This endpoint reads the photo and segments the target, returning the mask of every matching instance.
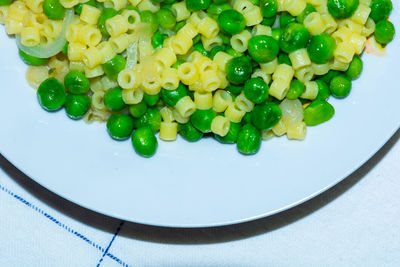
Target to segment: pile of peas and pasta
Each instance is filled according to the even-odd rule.
[[[30,85],[37,89],[38,103],[49,112],[64,108],[69,118],[88,121],[104,121],[110,136],[117,141],[131,138],[133,147],[138,154],[149,157],[156,152],[158,144],[155,134],[159,131],[159,139],[172,142],[179,134],[189,142],[195,142],[206,136],[213,136],[221,143],[237,144],[237,149],[244,154],[254,154],[260,149],[261,140],[286,134],[289,139],[304,140],[307,126],[314,126],[329,120],[334,114],[334,108],[328,101],[329,97],[344,98],[350,93],[353,79],[359,78],[363,65],[360,57],[369,38],[383,46],[393,39],[396,30],[388,18],[392,8],[392,0],[129,0],[0,0],[0,23],[5,25],[7,34],[15,34],[20,56],[29,66],[26,76]]]

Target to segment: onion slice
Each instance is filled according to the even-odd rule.
[[[74,13],[73,9],[68,9],[65,14],[63,21],[62,29],[60,35],[52,42],[48,44],[41,44],[33,47],[29,47],[25,46],[21,43],[21,39],[20,35],[16,35],[16,42],[19,49],[28,55],[40,58],[48,58],[57,54],[62,50],[66,42],[65,34],[68,26],[72,21],[74,17]]]
[[[161,26],[158,30],[163,34],[165,34],[169,37],[174,36],[172,35],[176,35],[176,33],[174,31],[170,30],[163,29]]]
[[[136,41],[131,44],[130,45],[127,50],[127,54],[126,67],[128,69],[132,69],[136,64],[137,66],[138,58],[138,42]]]

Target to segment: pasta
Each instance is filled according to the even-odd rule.
[[[175,140],[177,136],[177,132],[178,124],[175,122],[167,122],[163,121],[165,122],[161,122],[160,127],[160,139],[164,140],[165,141],[171,141]]]
[[[111,36],[112,37],[116,37],[122,34],[127,32],[128,28],[128,23],[126,19],[121,15],[117,15],[107,20],[106,21],[106,27],[107,31]]]
[[[179,85],[179,78],[177,72],[177,70],[172,68],[166,68],[168,69],[164,69],[161,74],[161,87],[167,90],[175,90]]]
[[[100,15],[101,11],[95,7],[88,5],[83,5],[82,10],[80,15],[80,19],[88,24],[92,25],[96,24]]]
[[[204,110],[209,109],[213,107],[213,97],[211,92],[202,92],[196,91],[194,94],[194,102],[196,106],[196,109]]]
[[[307,99],[312,100],[316,98],[318,94],[318,84],[314,81],[308,81],[306,82],[305,83],[305,90],[300,97],[304,99]]]
[[[187,19],[190,17],[190,13],[187,9],[185,3],[186,2],[179,2],[174,4],[173,4],[171,8],[174,13],[176,17],[177,22],[179,22]]]
[[[224,112],[227,108],[232,102],[232,98],[229,93],[223,90],[219,90],[217,91],[216,91],[213,97],[212,108],[213,106],[214,111],[219,112]]]
[[[252,36],[250,32],[246,30],[242,31],[242,32],[232,36],[231,40],[230,41],[232,48],[240,52],[243,52],[247,50],[249,40]]]
[[[234,103],[229,104],[224,114],[230,121],[237,123],[239,123],[242,119],[246,113],[246,112],[242,110],[238,107],[236,102],[232,102]]]
[[[173,122],[175,120],[174,117],[173,111],[172,108],[168,107],[164,107],[160,109],[160,113],[163,121],[166,122]]]
[[[304,25],[310,33],[310,34],[315,35],[321,34],[322,33],[326,30],[326,26],[324,21],[321,15],[317,12],[312,12],[304,18]]]
[[[292,64],[293,69],[296,70],[311,65],[311,61],[308,54],[307,50],[304,48],[295,51],[289,54],[289,57]]]
[[[281,64],[279,65],[278,65],[272,77],[273,79],[269,92],[269,94],[277,98],[277,99],[282,100],[285,96],[289,88],[291,80],[292,80],[294,74],[294,70],[289,66],[285,64]]]
[[[211,131],[216,134],[223,137],[224,136],[229,132],[230,124],[230,123],[229,119],[223,116],[217,116],[212,120],[211,127]]]

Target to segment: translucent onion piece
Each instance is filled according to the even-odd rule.
[[[16,35],[16,41],[18,48],[27,54],[35,57],[42,58],[48,58],[57,54],[62,50],[66,42],[65,34],[68,26],[72,21],[74,17],[74,13],[73,9],[68,9],[65,14],[64,18],[61,32],[59,36],[52,42],[48,44],[41,44],[37,46],[31,47],[24,46],[21,42],[21,38],[20,35]]]
[[[174,31],[170,30],[162,29],[164,28],[160,27],[159,30],[161,33],[167,35],[169,37],[170,37],[176,34]]]
[[[136,64],[137,66],[138,58],[138,44],[139,43],[135,42],[128,47],[127,51],[127,55],[126,68],[128,69],[132,69]]]
[[[294,100],[284,99],[279,106],[282,112],[282,121],[285,125],[287,128],[293,126],[298,125],[303,119],[303,108],[301,103],[298,99]]]

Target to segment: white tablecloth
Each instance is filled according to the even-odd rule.
[[[179,230],[150,227],[124,222],[91,212],[59,198],[26,177],[8,163],[4,158],[0,158],[0,266],[69,266],[211,266],[335,266],[400,266],[400,130],[376,155],[357,171],[334,188],[300,206],[272,217],[248,223],[214,229]]]

